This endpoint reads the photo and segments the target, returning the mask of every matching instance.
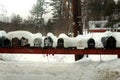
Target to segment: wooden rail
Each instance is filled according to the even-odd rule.
[[[81,49],[49,49],[35,48],[29,48],[25,47],[19,48],[15,48],[9,47],[11,48],[0,48],[0,53],[2,54],[6,53],[13,54],[78,54],[76,55],[82,54],[80,55],[89,54],[105,54],[116,55],[120,55],[120,49],[83,49],[85,50]]]

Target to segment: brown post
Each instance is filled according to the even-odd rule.
[[[118,56],[119,60],[120,58],[120,53]]]
[[[82,34],[83,34],[83,33],[82,29],[83,31],[82,22],[81,8],[81,0],[72,0],[72,4],[73,16],[73,20],[74,32],[74,36],[77,36],[79,34],[77,33]]]
[[[72,5],[73,15],[73,19],[74,33],[74,37],[75,37],[79,34],[83,34],[83,30],[82,21],[81,8],[81,0],[72,0]],[[75,60],[78,60],[82,58],[84,56],[82,55],[75,55]]]

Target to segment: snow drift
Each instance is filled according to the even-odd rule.
[[[90,59],[85,58],[82,60],[78,61],[74,63],[68,63],[70,64],[62,63],[45,63],[35,62],[37,63],[29,62],[0,62],[0,67],[1,65],[0,72],[0,80],[120,80],[120,60],[117,59],[115,60],[104,62],[95,62],[90,60]]]

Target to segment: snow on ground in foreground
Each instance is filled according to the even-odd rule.
[[[118,59],[113,60],[111,61],[103,62],[99,62],[91,61],[90,59],[84,58],[85,59],[72,63],[49,63],[31,62],[10,62],[0,61],[0,67],[1,65],[0,72],[0,80],[120,80],[120,60]]]
[[[7,61],[16,61],[19,62],[20,61],[31,62],[29,61],[34,62],[48,62],[51,63],[49,62],[62,63],[70,63],[75,62],[74,55],[61,55],[57,54],[53,56],[54,55],[48,55],[48,56],[45,54],[0,54],[0,60]]]

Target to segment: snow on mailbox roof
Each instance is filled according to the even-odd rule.
[[[61,33],[58,37],[59,38],[69,38],[65,33]]]
[[[36,33],[34,34],[33,35],[34,39],[37,38],[42,38],[42,34],[40,33]]]
[[[51,38],[52,38],[53,42],[53,47],[56,47],[57,45],[57,38],[54,34],[49,32],[48,34],[47,32],[47,36]]]
[[[58,38],[59,40],[59,38],[63,38],[64,42],[64,47],[67,47],[65,48],[70,47],[75,47],[76,46],[78,41],[76,37],[70,37],[63,33],[59,35]]]
[[[33,34],[27,31],[13,31],[8,33],[7,33],[6,37],[10,39],[11,40],[13,39],[11,38],[18,37],[16,38],[21,39],[23,37],[27,39],[28,39],[28,44],[29,42],[30,46],[33,46]]]
[[[0,30],[0,37],[6,36],[6,32],[4,30]]]

